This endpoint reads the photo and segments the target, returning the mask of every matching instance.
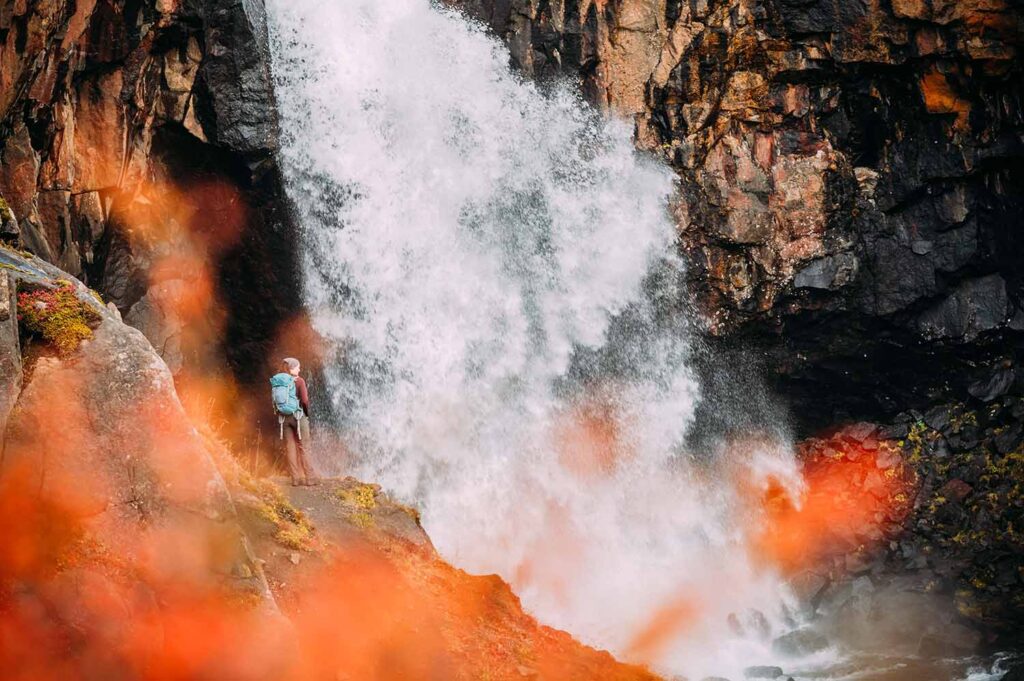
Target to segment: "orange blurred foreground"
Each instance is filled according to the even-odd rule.
[[[277,569],[273,577],[289,590],[287,620],[255,595],[247,597],[194,568],[169,572],[156,567],[172,552],[177,563],[209,562],[220,547],[174,527],[132,538],[120,546],[101,545],[92,538],[76,507],[41,501],[22,472],[8,470],[0,481],[0,661],[5,679],[38,681],[78,679],[272,679],[276,680],[351,679],[360,681],[410,679],[654,679],[644,671],[619,664],[606,654],[584,647],[563,633],[542,627],[524,613],[508,586],[495,577],[472,577],[443,563],[431,553],[392,539],[380,544],[360,539],[329,546],[323,536],[286,575]]]

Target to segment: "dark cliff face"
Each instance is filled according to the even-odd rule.
[[[1013,0],[850,2],[823,0],[638,0],[578,1],[466,0],[458,4],[485,21],[510,44],[514,62],[532,77],[579,76],[585,94],[597,103],[636,118],[638,145],[663,155],[680,173],[683,197],[677,209],[695,297],[716,344],[761,348],[803,428],[812,428],[848,418],[881,417],[964,394],[969,386],[1020,353],[1023,325],[1021,265],[1024,261],[1024,129],[1023,6]]]
[[[266,49],[266,26],[260,3],[225,0],[40,0],[5,4],[0,13],[0,191],[15,219],[4,222],[5,237],[86,281],[118,306],[129,322],[143,329],[174,370],[186,365],[203,369],[226,358],[243,378],[262,365],[264,351],[276,326],[293,312],[297,301],[296,253],[273,154],[277,144],[277,124]],[[217,328],[225,339],[220,348],[187,343],[187,326],[196,322],[171,303],[167,290],[206,290],[215,304],[207,305],[198,321]]]
[[[456,4],[490,24],[508,43],[516,66],[535,78],[578,77],[587,98],[636,120],[638,145],[665,157],[681,175],[682,197],[676,206],[694,295],[714,345],[751,347],[763,356],[805,430],[851,418],[883,418],[905,409],[956,398],[1019,354],[1024,323],[1021,300],[1024,145],[1021,4],[1012,0],[854,2],[778,0],[562,0],[459,0]],[[0,231],[102,291],[162,350],[172,367],[209,362],[181,339],[186,321],[161,302],[169,288],[193,285],[198,277],[180,265],[153,278],[170,252],[167,210],[153,198],[170,186],[194,209],[170,228],[201,236],[199,249],[210,264],[226,314],[208,324],[225,326],[223,352],[243,377],[260,367],[275,328],[296,309],[295,245],[273,156],[277,135],[261,3],[225,0],[67,1],[10,3],[0,12],[0,193],[12,211]],[[207,238],[232,222],[243,225],[233,239]]]

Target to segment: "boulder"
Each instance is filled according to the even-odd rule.
[[[82,304],[90,307],[101,322],[73,355],[62,359],[44,357],[33,364],[30,381],[19,394],[6,427],[0,481],[16,480],[44,500],[65,509],[95,544],[118,549],[129,563],[139,561],[155,573],[169,578],[180,573],[200,584],[217,584],[251,593],[273,608],[273,600],[236,517],[231,495],[214,461],[211,446],[190,423],[178,399],[170,372],[141,332],[122,323],[115,312],[102,305],[80,282],[42,261],[0,249],[0,264],[7,264],[0,277],[45,286],[60,280],[72,281]],[[172,536],[186,530],[198,546],[210,546],[217,550],[179,553],[171,547]],[[9,339],[12,317],[0,322],[0,336]],[[238,564],[249,566],[247,579],[236,578]],[[0,342],[5,355],[18,346]],[[14,284],[6,282],[5,301]]]
[[[829,641],[825,636],[810,628],[806,627],[792,631],[773,640],[772,647],[775,652],[782,655],[799,656],[809,655],[825,649],[829,646]]]
[[[1016,378],[1016,373],[1012,365],[997,366],[987,377],[974,382],[968,386],[968,392],[974,397],[984,402],[990,402],[1003,395],[1013,386]]]
[[[804,570],[790,579],[789,584],[805,611],[813,613],[819,604],[823,595],[830,584],[830,580],[827,574],[823,574],[809,570]]]
[[[972,486],[962,480],[954,479],[948,482],[939,490],[939,494],[948,500],[954,503],[961,503],[972,491]]]
[[[45,499],[76,499],[81,516],[93,539],[107,546],[120,546],[129,538],[140,550],[149,540],[160,546],[162,530],[188,527],[195,537],[207,536],[224,550],[199,566],[209,578],[227,578],[236,562],[253,562],[244,547],[244,537],[235,521],[232,500],[204,441],[188,421],[174,391],[174,383],[166,366],[140,332],[123,324],[108,314],[72,361],[53,360],[36,364],[32,379],[19,398],[6,433],[4,471],[21,471]],[[169,571],[178,568],[174,554],[160,556]],[[250,586],[256,594],[269,595],[254,577]]]
[[[799,289],[803,288],[811,289],[834,290],[845,286],[851,282],[856,275],[859,264],[857,258],[849,253],[842,253],[832,256],[828,256],[813,261],[795,273],[793,280],[794,286]]]

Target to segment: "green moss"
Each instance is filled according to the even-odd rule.
[[[1024,523],[1024,445],[1006,454],[999,453],[994,441],[1008,424],[993,424],[1000,419],[997,410],[992,410],[985,420],[989,424],[983,432],[979,428],[980,415],[958,404],[950,412],[950,431],[964,431],[979,443],[969,449],[954,449],[945,455],[929,456],[933,441],[942,436],[925,426],[916,424],[901,445],[908,460],[913,460],[920,478],[932,480],[929,494],[917,511],[917,520],[924,528],[922,553],[940,553],[962,567],[958,575],[957,607],[961,615],[973,619],[997,618],[1013,605],[996,585],[999,578],[994,568],[979,563],[976,557],[986,552],[1014,555],[1024,552],[1024,536],[1019,529]],[[950,500],[945,492],[945,484],[954,479],[962,479],[972,487],[964,499]]]
[[[898,442],[898,444],[906,453],[906,458],[909,463],[916,465],[922,461],[929,429],[923,421],[917,421],[911,428],[906,439]]]
[[[0,249],[2,249],[15,254],[25,259],[30,261],[35,258],[34,254],[26,250],[16,248],[4,242],[0,242]]]
[[[92,338],[92,329],[100,320],[99,314],[88,305],[79,300],[73,284],[67,281],[60,281],[55,288],[36,288],[19,292],[17,304],[19,322],[25,330],[38,336],[55,348],[62,357],[67,357],[76,352],[82,341]]]
[[[0,222],[13,221],[15,218],[13,212],[4,198],[0,196]]]
[[[968,427],[976,427],[978,422],[976,413],[972,412],[964,404],[957,404],[951,409],[950,420],[950,430],[954,433],[959,433]]]

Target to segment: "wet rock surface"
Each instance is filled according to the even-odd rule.
[[[1021,106],[1023,32],[1019,2],[948,2],[840,3],[812,0],[552,2],[461,0],[454,2],[490,25],[510,46],[514,64],[538,79],[568,74],[579,79],[589,100],[635,119],[638,145],[666,158],[678,171],[683,192],[677,211],[694,296],[718,345],[759,346],[806,433],[845,419],[882,418],[957,393],[970,369],[1020,351],[1022,243],[1017,225],[1024,221],[1024,203],[1015,188],[1024,184],[1024,116]]]
[[[799,561],[807,568],[791,577],[792,590],[802,603],[803,615],[828,623],[817,628],[852,647],[895,649],[898,642],[911,655],[933,655],[943,651],[958,655],[1019,645],[1024,618],[1024,543],[1018,529],[1024,521],[1022,495],[1024,436],[1020,427],[1021,398],[1008,395],[990,402],[977,401],[933,409],[929,414],[909,413],[893,424],[881,427],[859,424],[801,444],[801,456],[812,487],[829,495],[827,530],[813,552],[801,546]],[[822,486],[814,471],[826,470],[837,487]],[[816,508],[813,495],[807,503]]]

